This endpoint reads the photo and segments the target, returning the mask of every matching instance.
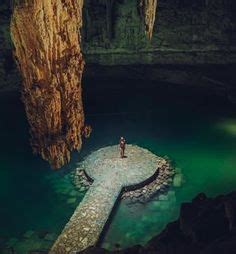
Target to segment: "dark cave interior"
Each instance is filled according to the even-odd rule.
[[[171,161],[176,173],[169,185],[155,194],[148,202],[141,201],[131,204],[126,200],[119,200],[108,221],[99,244],[77,253],[145,253],[172,254],[187,253],[200,254],[235,253],[236,245],[236,172],[235,168],[236,134],[236,78],[235,74],[236,60],[236,2],[232,0],[159,0],[151,40],[148,39],[143,18],[136,0],[84,0],[81,45],[77,53],[82,54],[85,62],[82,80],[82,88],[75,86],[78,96],[82,93],[83,109],[85,122],[92,126],[93,131],[90,138],[76,141],[80,153],[71,151],[71,162],[55,171],[39,156],[33,155],[29,140],[29,125],[22,100],[22,76],[16,65],[13,55],[14,48],[10,32],[10,23],[13,12],[14,1],[2,0],[0,6],[0,133],[2,143],[0,151],[0,254],[25,254],[54,253],[49,251],[55,241],[77,207],[86,195],[87,187],[82,185],[81,175],[77,175],[78,166],[89,154],[102,147],[116,145],[120,136],[124,135],[129,143],[145,148]],[[67,94],[67,88],[64,84],[60,94]],[[83,124],[79,118],[77,132]],[[64,124],[63,133],[71,129]],[[69,5],[73,0],[63,1]],[[62,110],[69,113],[69,107]],[[68,104],[74,100],[69,97]]]

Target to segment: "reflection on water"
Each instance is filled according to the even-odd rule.
[[[220,121],[218,121],[220,122],[216,124],[218,125],[216,125],[218,129],[224,131],[225,133],[230,135],[236,137],[236,119],[228,118],[230,119],[224,119]]]
[[[205,192],[209,197],[228,192],[236,188],[236,162],[235,107],[226,103],[222,98],[216,98],[212,101],[212,96],[188,89],[172,88],[165,86],[156,87],[152,84],[146,84],[129,89],[129,82],[121,84],[126,89],[121,89],[119,84],[110,82],[110,88],[106,85],[106,90],[102,90],[103,82],[96,87],[88,82],[85,92],[85,110],[87,114],[87,122],[92,125],[94,131],[90,139],[86,140],[81,154],[74,153],[73,160],[69,166],[59,171],[51,171],[46,162],[32,155],[28,142],[28,136],[27,125],[21,103],[16,95],[0,96],[0,136],[1,140],[0,153],[0,197],[1,201],[0,212],[0,246],[6,244],[14,246],[20,254],[31,248],[47,248],[51,244],[72,214],[75,208],[83,197],[84,193],[78,193],[72,184],[68,173],[72,171],[79,159],[98,148],[117,143],[120,136],[125,136],[128,142],[144,147],[161,156],[167,155],[174,161],[175,165],[182,174],[184,179],[176,180],[177,184],[161,196],[146,204],[128,205],[122,201],[113,218],[104,240],[104,247],[109,248],[123,247],[139,243],[143,244],[165,227],[168,222],[175,220],[178,216],[180,204],[193,198],[198,192]]]

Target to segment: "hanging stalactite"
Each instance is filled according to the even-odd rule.
[[[155,22],[156,13],[157,5],[157,0],[139,0],[139,4],[140,12],[144,21],[145,26],[145,30],[148,38],[151,39],[152,37],[154,24]]]
[[[34,152],[40,154],[45,160],[49,161],[53,168],[58,168],[69,162],[70,158],[70,152],[74,149],[80,149],[82,144],[81,137],[81,131],[84,126],[84,117],[81,93],[81,80],[84,64],[80,46],[80,29],[82,25],[82,12],[83,0],[18,0],[13,12],[11,24],[11,32],[12,38],[15,48],[15,55],[23,80],[22,97],[31,131],[31,143]]]

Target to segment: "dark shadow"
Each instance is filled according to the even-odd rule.
[[[121,200],[121,195],[122,197],[123,192],[134,190],[141,188],[153,181],[158,175],[159,173],[159,169],[157,169],[156,173],[152,176],[143,182],[139,184],[138,184],[123,188],[119,196],[116,201],[112,210],[105,225],[98,241],[96,245],[97,246],[101,246],[101,245],[103,242],[106,234],[109,229],[109,227],[118,209],[118,206]]]

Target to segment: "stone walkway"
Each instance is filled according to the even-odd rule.
[[[150,182],[152,177],[158,171],[158,161],[160,158],[149,151],[140,147],[131,145],[127,145],[126,152],[127,157],[123,159],[119,158],[119,153],[118,146],[113,146],[102,148],[88,156],[83,163],[87,175],[95,181],[93,183],[80,204],[77,208],[69,221],[51,249],[50,254],[63,254],[76,253],[77,251],[81,251],[88,247],[96,244],[113,208],[116,201],[120,195],[123,188],[133,186],[142,186],[146,183]]]

